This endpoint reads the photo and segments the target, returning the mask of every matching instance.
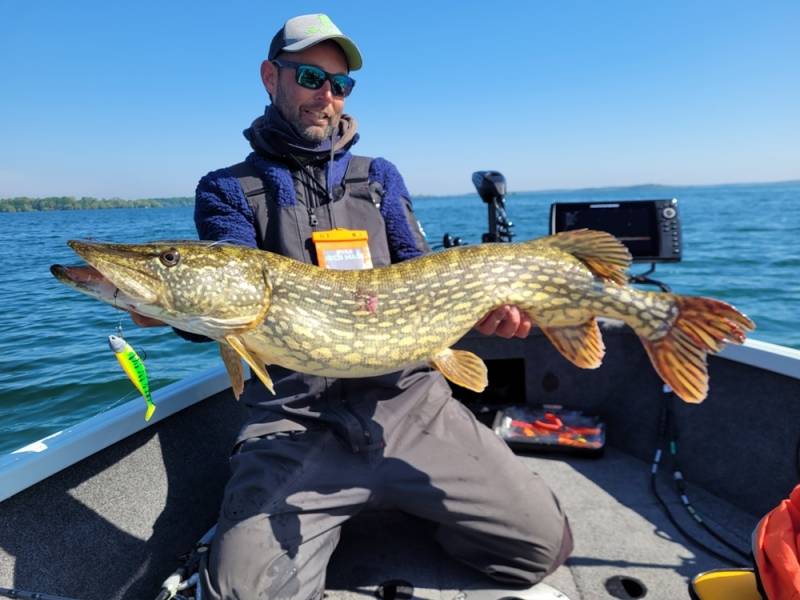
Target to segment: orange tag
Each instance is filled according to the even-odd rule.
[[[324,268],[342,270],[350,270],[369,269],[373,266],[369,249],[367,230],[352,230],[337,228],[332,230],[312,232],[312,238],[316,251],[319,266]]]

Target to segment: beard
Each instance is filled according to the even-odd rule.
[[[312,143],[319,143],[331,137],[331,136],[338,125],[338,118],[335,126],[332,120],[330,125],[324,127],[314,126],[303,126],[299,121],[299,119],[290,119],[289,122],[299,135],[305,140]]]
[[[292,103],[283,92],[279,85],[273,104],[277,107],[281,114],[299,136],[306,141],[312,143],[317,144],[331,137],[334,131],[338,129],[341,114],[333,114],[328,117],[328,124],[324,126],[316,125],[309,125],[303,122],[302,117],[304,107]]]

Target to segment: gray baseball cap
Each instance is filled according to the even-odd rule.
[[[286,21],[284,25],[275,35],[270,45],[268,56],[269,60],[275,59],[280,52],[297,52],[326,40],[331,40],[338,44],[345,54],[350,72],[360,69],[362,65],[362,58],[359,50],[353,41],[343,34],[327,15],[319,13],[294,17]]]

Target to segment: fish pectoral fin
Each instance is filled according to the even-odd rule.
[[[219,347],[220,354],[231,382],[232,391],[236,400],[239,400],[240,396],[243,391],[244,385],[244,371],[241,362],[240,356],[230,345],[220,342]]]
[[[275,394],[273,383],[264,366],[258,358],[253,356],[238,337],[230,335],[223,338],[230,346],[253,370],[262,382],[273,395]]]
[[[609,280],[624,286],[628,280],[626,272],[631,263],[631,255],[626,246],[611,234],[603,231],[581,229],[563,232],[547,237],[532,241],[532,243],[542,243],[559,249],[572,255],[581,261],[597,276],[603,279]]]
[[[458,385],[479,393],[483,391],[488,384],[487,369],[485,364],[481,358],[471,352],[447,348],[436,355],[431,360],[431,364],[450,381]]]
[[[542,331],[561,354],[578,367],[589,369],[600,367],[605,351],[604,343],[596,319],[592,318],[585,323],[576,326],[560,327],[541,327]]]

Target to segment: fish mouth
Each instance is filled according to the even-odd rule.
[[[88,285],[93,278],[97,284],[97,274],[132,300],[147,304],[154,303],[157,299],[156,290],[160,281],[145,269],[138,267],[138,263],[153,256],[152,252],[145,252],[135,246],[111,243],[80,240],[69,240],[67,245],[89,264],[92,271],[79,271],[72,274],[78,279],[75,286]],[[52,273],[58,278],[56,272]]]
[[[69,265],[53,264],[50,268],[51,274],[60,282],[84,294],[123,309],[136,310],[137,304],[135,300],[121,290],[93,267],[88,265]]]
[[[67,266],[59,264],[55,264],[50,267],[51,273],[61,282],[73,287],[88,288],[97,288],[110,283],[98,270],[91,266],[85,265],[71,265]]]

